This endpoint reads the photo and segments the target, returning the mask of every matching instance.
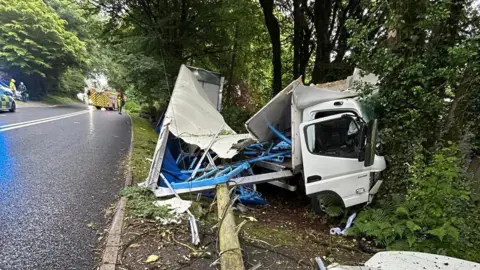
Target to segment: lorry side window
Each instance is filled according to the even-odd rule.
[[[351,158],[357,158],[356,144],[359,134],[359,129],[358,125],[353,118],[347,117],[341,117],[343,118],[334,119],[329,121],[317,123],[307,126],[305,132],[306,139],[308,150],[313,154],[336,157]]]

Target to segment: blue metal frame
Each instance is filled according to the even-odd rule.
[[[291,140],[289,139],[283,134],[276,129],[270,124],[268,124],[269,129],[279,138],[283,141],[287,143],[287,144],[291,146],[292,144]]]
[[[244,150],[242,154],[249,157],[248,159],[227,164],[214,168],[208,166],[197,170],[199,174],[196,178],[180,182],[171,182],[172,189],[184,189],[215,185],[227,182],[234,178],[249,175],[254,175],[252,168],[252,164],[261,161],[284,162],[286,158],[291,157],[291,147],[292,143],[290,139],[276,129],[271,124],[268,124],[269,129],[279,138],[273,141],[250,144]],[[240,201],[245,203],[262,204],[266,204],[266,201],[262,199],[261,194],[254,189],[254,185],[242,186],[237,187],[236,192],[240,197]],[[181,152],[174,162],[178,165],[183,161],[187,161],[185,168],[189,168],[186,170],[181,170],[180,173],[187,175],[191,175],[195,166],[199,160],[199,155]],[[169,172],[162,168],[162,171]]]
[[[228,182],[231,179],[238,175],[242,172],[249,169],[251,165],[247,162],[245,162],[236,168],[232,170],[231,167],[227,168],[220,172],[221,173],[227,170],[230,170],[230,172],[222,176],[204,179],[202,180],[193,180],[188,182],[172,183],[171,184],[174,189],[188,188],[192,188],[219,184]]]

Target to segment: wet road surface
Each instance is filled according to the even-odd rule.
[[[86,112],[87,107],[78,105],[65,107],[19,108],[16,113],[0,113],[0,269],[93,269],[96,263],[94,249],[98,243],[96,230],[88,225],[94,224],[95,228],[102,230],[105,223],[105,211],[115,200],[124,183],[123,170],[120,164],[130,148],[130,118],[115,112],[92,110]],[[57,119],[51,117],[72,114],[74,115]],[[37,119],[48,119],[37,123],[31,121]]]

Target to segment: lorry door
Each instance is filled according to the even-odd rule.
[[[300,138],[301,142],[305,187],[307,195],[312,195],[327,191],[336,193],[342,198],[346,208],[347,207],[368,201],[368,194],[370,181],[369,168],[365,168],[363,162],[358,161],[358,145],[362,121],[354,113],[341,113],[324,117],[300,124]]]

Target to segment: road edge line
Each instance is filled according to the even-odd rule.
[[[115,270],[119,259],[119,252],[122,246],[121,239],[125,210],[127,199],[125,196],[122,196],[117,204],[115,214],[107,237],[105,249],[103,253],[102,260],[100,265],[99,270]],[[126,114],[129,116],[131,129],[131,138],[130,147],[127,158],[128,159],[126,179],[125,180],[125,187],[131,186],[132,182],[132,174],[131,159],[133,148],[134,136],[133,121],[130,115]]]

